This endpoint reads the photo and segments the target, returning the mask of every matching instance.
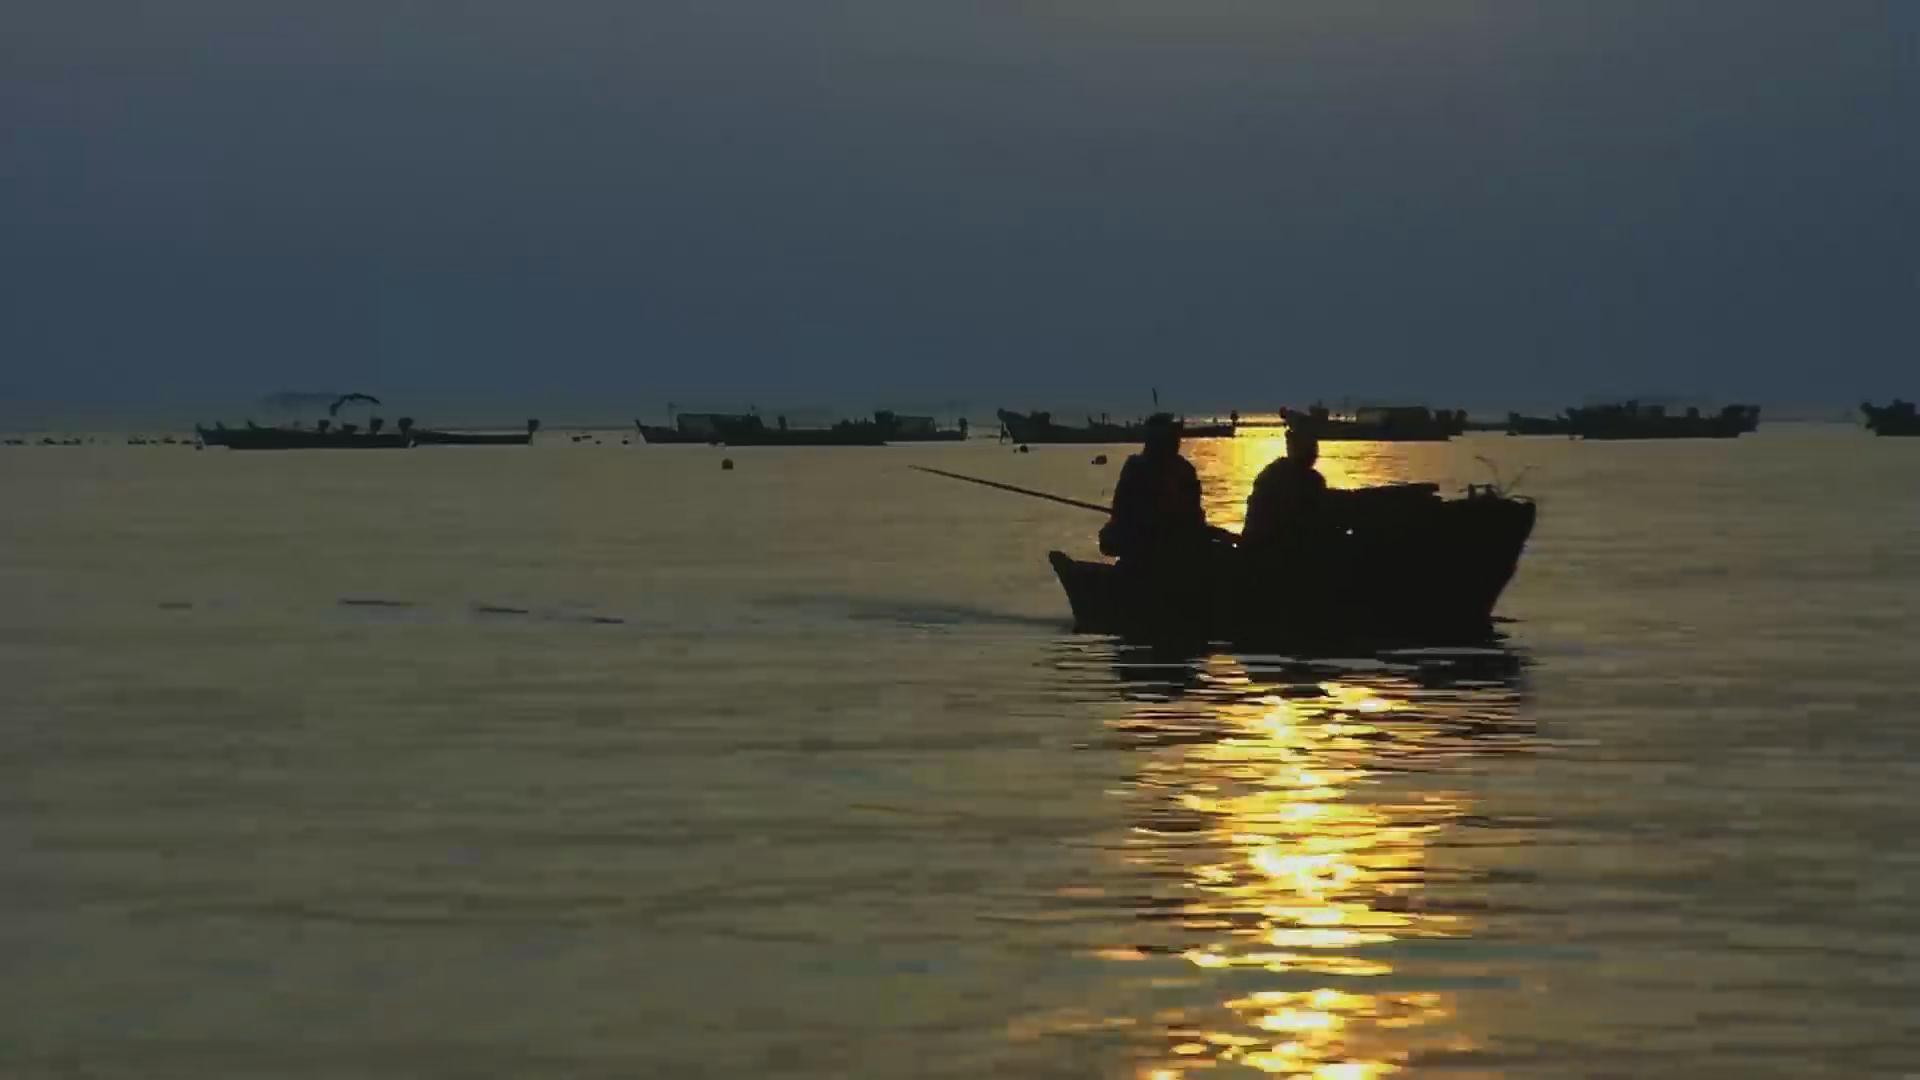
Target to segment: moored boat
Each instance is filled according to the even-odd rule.
[[[1571,436],[1575,434],[1573,422],[1564,415],[1549,417],[1526,416],[1516,412],[1510,412],[1504,429],[1508,435],[1523,436]]]
[[[1356,409],[1351,417],[1335,416],[1326,408],[1316,405],[1305,412],[1283,409],[1281,414],[1289,429],[1309,432],[1323,442],[1338,441],[1445,441],[1465,431],[1467,421],[1465,411],[1433,410],[1423,406],[1367,406]]]
[[[1432,485],[1404,485],[1392,488],[1331,492],[1307,533],[1270,555],[1219,546],[1184,574],[1148,574],[1116,563],[1076,560],[1056,550],[1048,555],[1081,631],[1153,641],[1263,643],[1443,639],[1489,631],[1495,603],[1514,574],[1537,515],[1533,502],[1472,488],[1465,498],[1441,499]]]
[[[645,442],[652,444],[698,444],[740,447],[767,446],[879,446],[887,442],[887,431],[877,420],[843,421],[828,428],[790,428],[783,416],[771,427],[758,414],[677,413],[672,427],[651,426],[635,421],[636,427]]]
[[[969,435],[969,422],[964,418],[959,419],[954,429],[940,428],[933,417],[897,414],[887,410],[879,410],[874,413],[874,421],[883,431],[885,440],[890,443],[901,442],[931,442],[964,441]]]
[[[1876,406],[1870,403],[1863,403],[1861,407],[1868,429],[1878,436],[1920,436],[1920,418],[1914,403],[1896,398],[1887,406]]]
[[[1633,440],[1689,438],[1732,438],[1757,430],[1760,410],[1757,405],[1733,404],[1725,406],[1716,414],[1703,414],[1699,408],[1691,407],[1679,414],[1669,414],[1662,405],[1631,400],[1623,403],[1568,409],[1566,414],[1572,433],[1584,439],[1601,440]]]
[[[352,423],[335,425],[326,420],[319,421],[314,428],[288,427],[262,427],[249,423],[245,428],[228,428],[218,423],[212,428],[195,425],[202,445],[224,447],[235,450],[346,449],[403,449],[413,445],[408,422],[403,420],[398,431],[384,432],[382,419],[374,418],[365,432]]]
[[[1116,423],[1104,417],[1097,420],[1089,416],[1084,427],[1056,424],[1049,412],[1020,413],[1002,409],[997,411],[1004,439],[1021,444],[1105,444],[1140,443],[1145,437],[1145,422]],[[1216,422],[1192,423],[1182,419],[1180,423],[1182,439],[1231,438],[1237,429],[1235,422]]]
[[[447,431],[427,429],[413,429],[412,434],[415,445],[485,446],[527,445],[540,428],[540,420],[530,418],[526,423],[526,430],[520,433],[508,432]]]

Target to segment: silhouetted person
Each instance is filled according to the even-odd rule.
[[[1241,544],[1244,549],[1270,548],[1291,534],[1296,534],[1318,509],[1326,490],[1325,480],[1317,470],[1318,438],[1308,431],[1289,428],[1286,435],[1287,455],[1268,464],[1258,475],[1250,493]]]
[[[1156,414],[1146,422],[1144,448],[1127,459],[1115,487],[1110,521],[1100,532],[1101,552],[1133,563],[1164,562],[1192,554],[1206,542],[1209,534],[1202,505],[1200,484],[1194,467],[1180,453],[1180,429],[1170,414]]]

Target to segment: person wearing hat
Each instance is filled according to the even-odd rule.
[[[1146,420],[1143,450],[1127,458],[1115,487],[1110,521],[1100,531],[1100,549],[1104,553],[1132,563],[1160,563],[1192,555],[1209,537],[1197,471],[1180,453],[1180,426],[1169,413],[1158,413]]]

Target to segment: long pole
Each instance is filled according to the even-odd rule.
[[[1107,515],[1111,508],[1102,505],[990,480],[965,475],[927,466],[911,465],[915,470],[1019,494],[1051,501]]]

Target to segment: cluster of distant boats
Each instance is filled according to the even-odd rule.
[[[201,444],[239,450],[360,448],[365,449],[402,449],[420,445],[495,446],[527,445],[541,425],[537,419],[528,419],[524,432],[485,432],[424,429],[416,427],[411,417],[401,417],[392,430],[386,430],[383,418],[373,416],[364,430],[355,424],[322,419],[311,428],[296,425],[264,427],[249,423],[246,427],[230,428],[220,423],[211,428],[195,426]]]
[[[1183,426],[1185,438],[1232,437],[1243,427],[1280,426],[1313,433],[1320,441],[1436,442],[1474,431],[1504,432],[1516,436],[1561,436],[1591,439],[1731,438],[1757,429],[1760,409],[1752,405],[1728,405],[1715,414],[1703,415],[1697,408],[1670,414],[1662,405],[1633,402],[1571,409],[1553,417],[1534,417],[1511,412],[1504,422],[1473,422],[1465,410],[1432,409],[1424,406],[1380,406],[1359,408],[1348,415],[1337,415],[1321,405],[1303,411],[1282,409],[1276,421],[1243,421],[1236,412],[1224,422],[1213,420]],[[1007,437],[1018,443],[1108,443],[1137,441],[1144,432],[1140,425],[1089,420],[1084,427],[1056,424],[1049,413],[1018,414],[1002,410],[999,415]]]
[[[1757,430],[1760,407],[1736,403],[1708,413],[1694,407],[1672,412],[1659,403],[1628,402],[1571,408],[1551,417],[1510,413],[1504,421],[1475,421],[1463,410],[1432,409],[1424,406],[1373,406],[1338,414],[1318,405],[1305,410],[1282,409],[1276,416],[1243,419],[1236,411],[1225,418],[1180,421],[1186,439],[1228,438],[1242,430],[1276,427],[1310,431],[1322,441],[1434,442],[1473,432],[1604,440],[1731,438]],[[770,423],[758,413],[680,412],[664,426],[634,421],[638,436],[644,443],[731,446],[877,446],[901,443],[959,442],[973,435],[966,418],[944,427],[932,417],[879,410],[868,419],[844,420],[827,427],[798,427],[779,415]],[[379,403],[368,395],[344,395],[313,425],[196,426],[197,445],[245,450],[278,449],[401,449],[419,446],[521,446],[530,443],[542,425],[530,418],[519,432],[423,428],[404,416],[391,428],[377,415],[362,425],[337,420],[338,406],[352,399]],[[1130,444],[1144,439],[1144,422],[1088,416],[1083,423],[1061,423],[1046,411],[1024,412],[998,410],[999,439],[1016,444]],[[1888,405],[1861,404],[1868,430],[1880,436],[1920,436],[1920,419],[1914,403],[1897,398]],[[195,445],[195,439],[128,437],[128,445]],[[82,446],[82,439],[44,437],[33,442],[50,446]],[[25,438],[6,438],[3,445],[29,445]]]

